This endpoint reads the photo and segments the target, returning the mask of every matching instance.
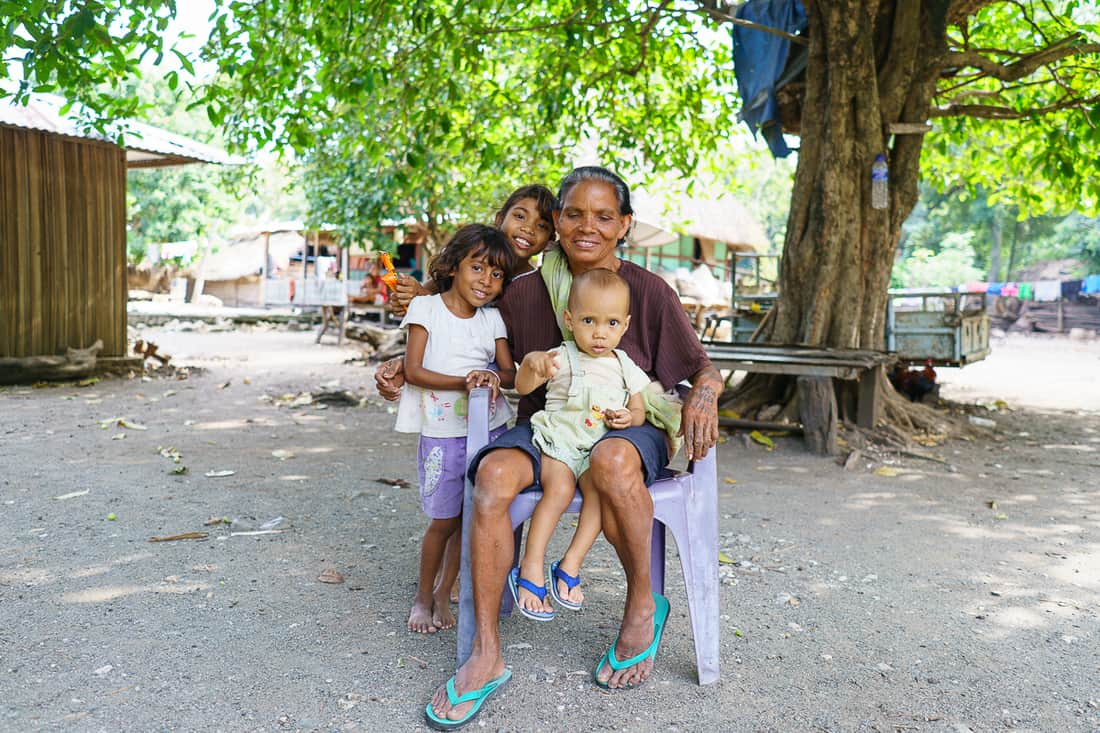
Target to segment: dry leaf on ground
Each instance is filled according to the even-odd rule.
[[[334,584],[338,584],[343,583],[345,579],[343,575],[333,568],[325,568],[318,577],[317,580],[323,583]]]

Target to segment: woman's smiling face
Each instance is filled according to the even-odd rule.
[[[558,211],[554,212],[555,226],[562,246],[574,274],[596,267],[616,269],[615,247],[628,231],[632,220],[632,216],[619,213],[620,205],[613,186],[605,181],[586,180],[575,185],[567,191]]]

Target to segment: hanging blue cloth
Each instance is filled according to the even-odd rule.
[[[995,283],[989,283],[986,292],[992,295],[1000,295],[1005,283],[1001,282],[997,282]]]
[[[747,123],[754,136],[759,128],[775,158],[786,157],[791,152],[783,138],[774,92],[787,64],[791,44],[787,39],[761,30],[734,25],[732,30],[735,74],[743,104],[739,118]],[[799,0],[750,0],[737,8],[734,17],[792,33],[806,29],[807,19],[803,6]]]
[[[1082,292],[1086,294],[1093,294],[1100,293],[1100,274],[1093,274],[1085,278],[1083,283]]]

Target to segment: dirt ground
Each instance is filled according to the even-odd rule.
[[[392,410],[372,392],[372,367],[353,361],[355,346],[314,345],[312,333],[249,329],[215,334],[149,329],[137,333],[197,370],[184,378],[110,379],[92,385],[0,389],[0,730],[417,731],[426,701],[453,669],[454,632],[419,637],[405,630],[422,528],[416,492],[378,479],[415,481],[415,436],[392,433]],[[797,439],[778,439],[773,451],[733,436],[719,446],[723,679],[713,687],[696,685],[693,649],[677,559],[669,558],[671,617],[652,682],[635,691],[607,693],[590,683],[591,668],[614,637],[625,585],[611,549],[601,540],[585,570],[586,610],[537,625],[518,617],[502,620],[503,640],[515,677],[470,729],[500,731],[1100,731],[1100,352],[1100,344],[1017,337],[997,342],[987,362],[940,373],[944,396],[973,402],[1007,402],[976,436],[922,449],[939,461],[870,452],[852,470],[806,453]],[[341,389],[366,398],[360,407],[312,404],[302,394]],[[207,538],[150,543],[149,538],[205,531]],[[340,572],[343,583],[319,582],[326,568]],[[564,548],[569,528],[563,525],[550,556]]]

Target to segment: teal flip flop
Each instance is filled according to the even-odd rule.
[[[452,707],[470,701],[476,701],[464,717],[456,720],[451,720],[439,717],[433,712],[430,701],[425,709],[425,720],[430,728],[440,731],[449,731],[461,728],[475,719],[485,701],[508,682],[512,675],[511,668],[506,668],[503,674],[488,683],[480,689],[468,692],[460,696],[455,689],[455,680],[453,676],[446,682],[446,689],[449,701]]]
[[[610,688],[606,682],[600,682],[598,674],[606,662],[615,672],[628,668],[650,657],[655,658],[670,611],[669,601],[662,595],[653,592],[656,607],[654,618],[654,639],[648,648],[639,654],[624,661],[619,661],[615,656],[615,647],[618,641],[618,636],[597,664],[593,674],[593,680],[600,687],[604,689],[630,689],[636,685],[629,685],[624,688]]]

